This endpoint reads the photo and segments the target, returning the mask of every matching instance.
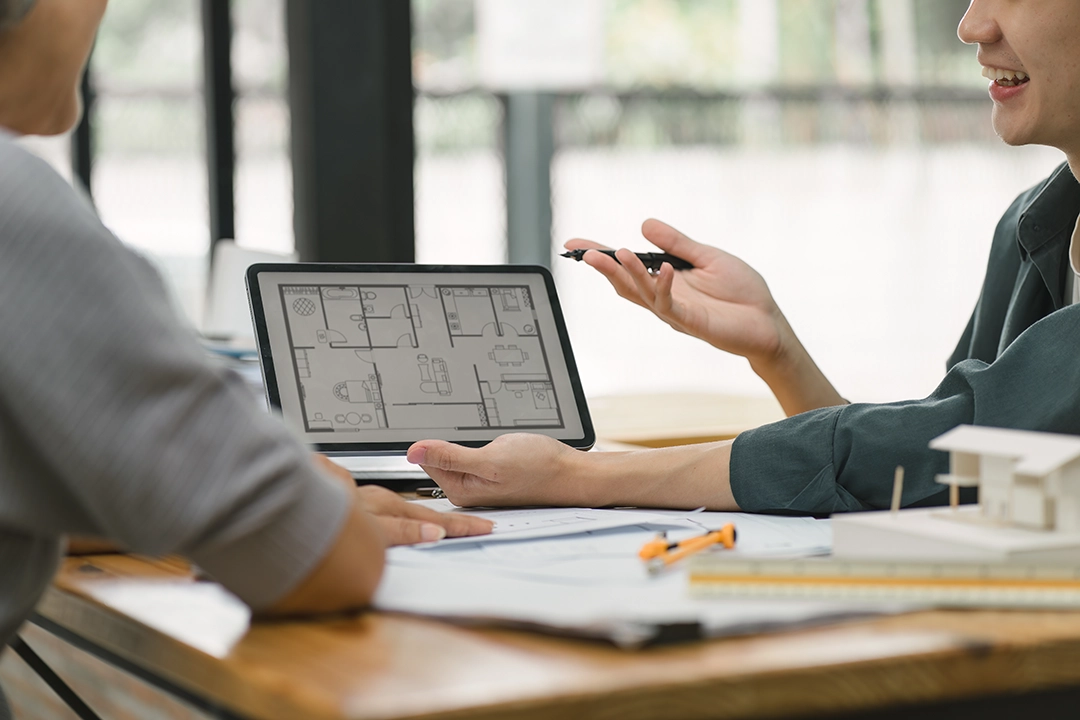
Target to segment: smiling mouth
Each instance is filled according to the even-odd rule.
[[[1012,87],[1028,83],[1030,79],[1026,72],[1007,70],[985,66],[982,68],[982,75],[999,86],[1004,87]]]

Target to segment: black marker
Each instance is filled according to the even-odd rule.
[[[652,275],[660,271],[661,265],[665,262],[669,263],[674,270],[686,270],[693,269],[693,265],[684,259],[665,253],[658,253],[649,252],[645,253],[635,253]],[[588,249],[578,249],[562,253],[561,257],[573,259],[580,262]],[[618,262],[614,250],[593,250],[613,258]]]

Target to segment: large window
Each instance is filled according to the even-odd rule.
[[[209,244],[207,186],[204,144],[201,56],[202,42],[198,0],[129,0],[111,4],[99,34],[91,65],[91,78],[97,95],[91,119],[94,147],[92,185],[94,200],[104,223],[124,242],[139,250],[160,267],[182,307],[194,321],[201,317]]]
[[[740,255],[762,272],[800,336],[841,391],[855,401],[921,396],[932,389],[976,299],[996,217],[1017,193],[1046,175],[1063,158],[1053,149],[1005,147],[992,133],[988,100],[973,50],[960,44],[954,32],[967,0],[553,0],[517,5],[534,20],[546,8],[598,7],[602,17],[591,40],[600,68],[588,84],[537,87],[551,102],[535,117],[554,139],[548,195],[534,201],[550,205],[552,250],[576,235],[645,250],[637,229],[646,217],[659,216],[696,238]],[[93,59],[95,161],[92,189],[103,219],[124,240],[159,263],[191,318],[200,319],[210,244],[200,8],[198,0],[127,0],[111,4]],[[491,0],[412,0],[417,261],[501,263],[507,258],[507,179],[532,171],[504,153],[511,117],[507,88],[490,85],[479,22]],[[231,0],[236,137],[236,240],[253,249],[289,251],[293,243],[283,0]],[[647,314],[614,296],[607,284],[584,267],[559,260],[554,265],[588,393],[696,390],[763,394],[767,391],[742,362],[669,330]],[[66,139],[27,142],[70,176]]]
[[[209,219],[203,60],[203,29],[199,0],[126,0],[110,4],[98,37],[89,71],[95,98],[90,116],[93,139],[92,196],[104,223],[123,241],[153,261],[167,280],[181,309],[197,326],[202,320],[211,243]],[[291,178],[288,143],[289,116],[285,94],[287,70],[283,0],[233,0],[232,5],[232,49],[236,151],[235,210],[237,243],[248,248],[285,253],[293,250]],[[25,144],[51,162],[65,177],[72,178],[70,140],[66,138],[25,138]]]
[[[292,217],[293,200],[289,140],[289,110],[286,95],[288,60],[285,37],[283,0],[233,0],[233,64],[235,89],[237,96],[235,107],[237,166],[236,181],[236,239],[239,244],[250,249],[284,253],[292,252],[294,244]]]
[[[473,55],[475,16],[472,0],[414,0],[413,5],[413,26],[414,82],[419,90],[414,113],[417,160],[415,169],[416,237],[416,261],[423,263],[501,263],[506,261],[506,235],[504,171],[501,143],[503,108],[498,96],[478,88]]]

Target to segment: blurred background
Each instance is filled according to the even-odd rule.
[[[739,255],[762,273],[800,337],[843,395],[858,402],[922,397],[933,389],[977,299],[993,227],[1014,196],[1049,173],[1063,158],[1051,148],[1006,148],[990,128],[990,104],[974,51],[955,39],[964,0],[414,0],[410,7],[413,96],[415,260],[434,263],[496,263],[531,259],[553,266],[586,391],[591,396],[697,390],[754,395],[769,393],[744,362],[677,333],[621,298],[588,267],[550,256],[572,236],[648,251],[638,229],[645,218],[658,216],[693,237]],[[295,249],[286,0],[113,0],[90,65],[91,192],[103,220],[123,240],[158,263],[192,323],[202,322],[212,238],[205,97],[206,8],[223,4],[229,19],[235,150],[234,237],[243,248],[281,252]],[[26,144],[72,178],[71,139],[28,139]]]

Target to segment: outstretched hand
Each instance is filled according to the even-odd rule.
[[[745,262],[717,248],[697,243],[665,223],[650,218],[641,226],[644,237],[665,252],[689,261],[695,268],[677,272],[666,262],[656,275],[651,275],[634,253],[622,248],[615,253],[619,262],[602,253],[586,252],[582,259],[603,274],[621,296],[648,309],[678,331],[699,338],[724,351],[747,358],[755,372],[767,383],[788,415],[846,402],[823,374],[806,351],[776,304],[763,278]],[[567,249],[607,249],[591,241],[577,239],[566,242]]]
[[[585,496],[585,487],[575,481],[571,466],[581,453],[550,437],[530,434],[509,434],[498,437],[482,448],[468,448],[438,440],[426,440],[411,445],[407,455],[409,462],[419,465],[435,480],[454,504],[461,506],[509,506],[538,505],[593,506],[593,500]]]
[[[649,219],[642,226],[642,235],[662,251],[689,261],[695,269],[677,272],[666,262],[656,275],[651,275],[634,253],[624,248],[616,252],[619,262],[601,253],[585,253],[583,260],[605,276],[619,295],[649,310],[676,330],[703,340],[722,350],[767,364],[782,353],[789,329],[762,277],[742,260],[717,248],[696,242],[660,220]],[[607,249],[604,245],[576,238],[564,244],[567,249]]]
[[[494,524],[489,520],[458,513],[441,513],[405,500],[389,489],[373,485],[357,486],[348,472],[322,455],[315,455],[317,464],[326,472],[354,492],[359,494],[361,505],[373,518],[385,543],[389,545],[403,545],[438,541],[446,537],[457,537],[489,534]]]

